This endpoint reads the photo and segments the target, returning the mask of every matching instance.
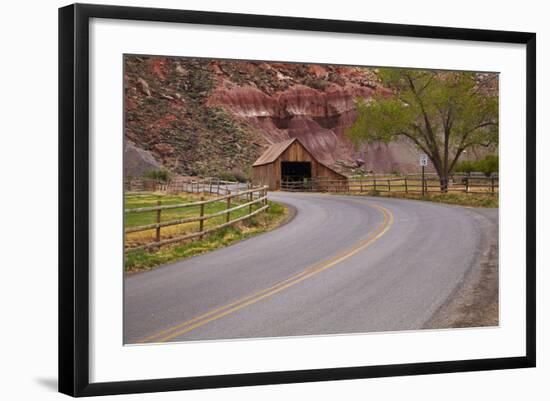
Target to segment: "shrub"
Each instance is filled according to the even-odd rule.
[[[488,156],[484,158],[485,159],[479,161],[479,165],[478,167],[479,171],[483,172],[486,176],[490,176],[490,175],[499,171],[499,157],[495,155],[488,155]]]
[[[310,87],[319,90],[325,90],[329,85],[330,87],[330,83],[326,81],[321,79],[309,78],[310,79],[306,79],[305,84]]]
[[[229,181],[248,182],[249,180],[249,175],[242,170],[237,168],[234,168],[230,171],[224,171],[217,174],[220,179],[225,181]]]
[[[224,181],[236,181],[236,180],[235,176],[230,172],[228,171],[224,171],[217,174],[218,178]]]
[[[470,173],[476,171],[475,163],[471,161],[463,161],[456,164],[454,170],[455,172]]]
[[[231,170],[231,174],[234,176],[237,181],[241,182],[245,182],[249,181],[249,176],[243,170],[236,168],[235,168]]]
[[[454,169],[455,172],[467,173],[476,172],[481,172],[488,176],[499,171],[499,157],[496,155],[488,155],[483,159],[475,161],[464,161],[457,163]]]
[[[170,178],[170,173],[168,170],[164,169],[160,169],[158,170],[151,170],[143,174],[144,179],[145,178],[154,179],[163,182],[167,182]]]

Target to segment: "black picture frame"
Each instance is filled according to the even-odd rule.
[[[164,9],[77,4],[59,9],[59,391],[72,396],[84,396],[181,390],[351,379],[534,367],[536,362],[535,268],[536,220],[535,142],[536,100],[536,34],[532,33],[333,20]],[[89,115],[89,70],[89,22],[91,18],[149,21],[328,32],[524,44],[526,48],[526,137],[527,165],[526,278],[526,352],[524,356],[514,357],[389,365],[255,373],[95,383],[89,382],[89,200]]]

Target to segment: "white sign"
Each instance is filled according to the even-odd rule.
[[[420,161],[420,166],[427,166],[428,164],[428,156],[425,154],[421,154],[420,156],[419,163]]]

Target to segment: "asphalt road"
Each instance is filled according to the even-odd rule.
[[[446,302],[465,276],[478,262],[483,252],[480,239],[487,227],[484,221],[497,221],[498,209],[486,209],[480,212],[473,209],[409,200],[312,194],[271,193],[271,199],[287,203],[297,210],[292,221],[275,230],[219,250],[125,278],[124,343],[202,340],[406,330],[421,329]]]

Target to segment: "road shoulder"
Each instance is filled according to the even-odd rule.
[[[428,329],[457,328],[499,326],[499,283],[498,240],[499,236],[498,221],[498,210],[491,209],[469,208],[468,210],[472,217],[476,221],[480,235],[480,241],[477,251],[477,257],[470,268],[465,274],[461,282],[450,295],[447,300],[425,324],[423,328]]]

